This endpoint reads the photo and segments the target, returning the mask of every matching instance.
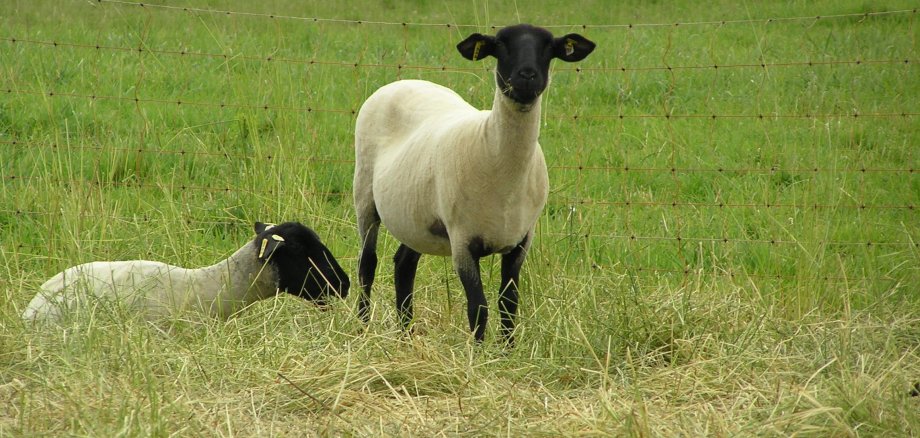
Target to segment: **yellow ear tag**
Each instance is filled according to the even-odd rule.
[[[262,231],[267,230],[268,230],[276,226],[276,224],[271,223],[267,223],[264,225],[266,225],[265,229]]]
[[[274,234],[270,237],[274,240],[280,242],[284,242],[285,240],[283,237],[276,234]]]
[[[566,56],[569,56],[573,54],[575,50],[574,51],[574,46],[576,42],[576,41],[570,38],[566,40],[565,51]]]
[[[480,50],[484,43],[484,41],[480,40],[475,43],[472,59],[474,61],[478,60],[478,58]]]
[[[263,239],[261,245],[260,250],[258,256],[258,258],[263,258],[268,242],[268,239]]]

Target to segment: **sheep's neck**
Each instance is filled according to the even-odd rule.
[[[256,250],[252,245],[248,244],[238,250],[228,258],[208,267],[202,268],[203,273],[202,277],[208,284],[200,285],[202,289],[213,288],[210,294],[200,293],[202,300],[211,299],[210,303],[201,302],[210,306],[212,312],[223,313],[231,313],[246,305],[261,299],[274,295],[276,290],[275,274],[266,271],[273,269],[270,265],[264,266],[264,273],[262,263],[257,259]]]
[[[539,97],[522,112],[522,105],[515,102],[496,89],[492,110],[485,123],[485,135],[490,154],[500,166],[505,167],[509,164],[519,163],[529,163],[536,149],[539,135],[542,97]]]

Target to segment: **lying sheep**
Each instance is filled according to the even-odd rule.
[[[519,273],[532,239],[535,224],[548,196],[548,175],[539,141],[541,95],[547,86],[550,61],[554,58],[569,62],[580,61],[593,51],[596,44],[575,33],[556,38],[547,30],[529,25],[515,25],[500,30],[494,37],[475,33],[457,45],[460,54],[471,61],[491,56],[497,59],[496,77],[497,87],[491,111],[478,111],[450,89],[426,81],[412,80],[397,81],[381,88],[368,98],[358,113],[355,136],[356,158],[354,193],[359,236],[363,243],[359,258],[359,282],[364,291],[358,301],[358,314],[367,322],[370,291],[377,263],[376,246],[380,222],[401,242],[394,259],[397,309],[404,327],[412,321],[412,290],[420,254],[450,255],[466,294],[469,323],[476,340],[482,341],[487,320],[487,307],[481,284],[479,259],[490,254],[503,254],[499,303],[503,337],[511,344],[518,299]]]
[[[189,310],[225,318],[250,303],[273,296],[283,291],[323,305],[330,294],[346,297],[350,285],[348,277],[314,231],[299,223],[291,222],[275,225],[255,222],[256,237],[228,258],[210,266],[197,269],[187,269],[155,261],[98,261],[71,267],[53,277],[43,284],[40,291],[31,301],[21,317],[26,320],[57,320],[69,309],[83,305],[93,305],[109,298],[133,311],[140,312],[147,320]]]

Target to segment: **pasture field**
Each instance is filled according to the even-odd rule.
[[[166,1],[1,0],[0,22],[0,436],[597,436],[920,436],[920,398],[908,394],[920,377],[920,19],[916,1],[540,1]],[[357,290],[325,312],[291,296],[259,302],[225,322],[189,315],[149,324],[106,309],[87,309],[59,327],[35,328],[18,317],[43,280],[69,266],[94,260],[152,259],[189,267],[211,265],[250,239],[253,221],[301,221],[316,229],[356,283],[357,236],[351,199],[354,113],[373,90],[395,79],[422,78],[451,87],[479,108],[492,105],[494,61],[466,62],[453,47],[468,34],[520,22],[545,25],[558,35],[576,31],[597,43],[596,52],[579,64],[556,63],[544,103],[541,143],[550,169],[551,193],[523,272],[516,349],[504,351],[495,340],[497,318],[492,318],[483,346],[470,342],[461,287],[446,258],[422,257],[416,284],[416,336],[403,336],[397,328],[390,258],[398,244],[383,231],[372,321],[366,329],[353,312]],[[498,257],[483,260],[483,278],[493,310],[499,274]]]

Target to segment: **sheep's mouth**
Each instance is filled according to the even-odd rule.
[[[501,89],[502,94],[509,98],[516,103],[520,105],[520,109],[525,112],[530,110],[541,93],[536,91],[528,90],[524,90],[509,85]]]
[[[529,111],[532,107],[534,103],[539,96],[539,94],[534,95],[524,95],[526,96],[515,95],[511,96],[513,100],[517,103],[521,105],[522,111]]]
[[[505,94],[517,103],[527,107],[528,112],[534,102],[539,98],[543,91],[541,88],[529,87],[517,87],[513,86],[508,86],[509,92]]]
[[[537,84],[532,81],[505,80],[500,74],[498,77],[501,93],[507,97],[518,103],[528,107],[525,111],[529,111],[530,107],[540,96],[546,87]]]
[[[521,96],[512,92],[502,93],[513,102],[513,107],[518,111],[523,113],[530,112],[534,107],[536,102],[539,97],[539,94],[531,97],[529,96]]]

